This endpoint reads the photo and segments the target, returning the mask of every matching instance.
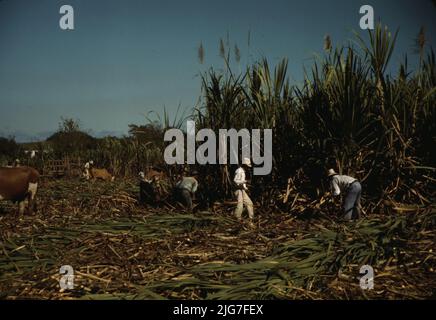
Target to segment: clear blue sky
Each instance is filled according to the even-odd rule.
[[[236,42],[241,50],[243,67],[247,62],[247,33],[251,30],[251,61],[266,56],[273,64],[283,57],[289,58],[289,75],[294,84],[302,80],[303,65],[310,66],[315,52],[322,52],[324,34],[330,34],[334,44],[344,43],[352,37],[352,30],[359,31],[359,7],[364,4],[371,4],[375,10],[375,16],[392,29],[400,28],[398,43],[392,62],[394,68],[407,52],[412,62],[415,57],[412,46],[421,25],[425,26],[431,45],[435,45],[436,8],[430,0],[382,0],[374,1],[340,0],[336,1],[314,0],[297,1],[285,0],[258,1],[254,0],[151,1],[139,0],[37,0],[0,0],[0,134],[21,134],[34,135],[56,129],[61,116],[79,118],[83,127],[95,133],[103,131],[127,132],[128,123],[143,123],[145,114],[151,110],[161,111],[164,105],[171,111],[176,110],[178,105],[189,108],[194,105],[200,95],[200,80],[197,73],[210,67],[221,68],[223,64],[218,54],[219,40],[229,34],[232,48]],[[64,31],[59,28],[59,8],[64,4],[72,5],[75,11],[75,31]],[[201,41],[205,49],[205,64],[200,66],[197,56],[197,49]]]

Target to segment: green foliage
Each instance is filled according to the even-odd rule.
[[[6,137],[0,137],[0,165],[3,165],[7,164],[16,158],[21,154],[22,150],[22,149],[18,143],[16,143],[15,139],[12,137],[4,138]]]
[[[422,174],[416,168],[422,166],[434,167],[435,119],[435,56],[432,49],[415,73],[408,71],[407,60],[401,67],[397,78],[385,74],[393,53],[398,32],[392,35],[388,29],[378,24],[375,30],[369,32],[369,42],[357,35],[359,48],[350,46],[333,49],[330,41],[325,57],[316,61],[306,77],[303,87],[291,86],[287,78],[287,59],[282,60],[272,71],[266,58],[248,68],[244,74],[236,76],[229,69],[221,74],[213,69],[202,75],[203,93],[201,105],[196,110],[197,128],[210,128],[216,131],[220,128],[273,128],[273,172],[271,176],[259,179],[257,185],[263,185],[263,191],[285,186],[288,178],[294,176],[302,169],[308,179],[309,193],[317,194],[322,186],[323,174],[326,167],[337,167],[341,173],[351,174],[362,180],[370,196],[378,197],[395,188],[402,190],[395,197],[399,199],[408,194],[409,199],[413,199],[406,184],[420,179]],[[231,190],[228,166],[202,168],[205,178],[214,179],[215,193],[223,191],[227,194]],[[397,179],[406,177],[408,182],[400,185]]]
[[[53,152],[53,157],[74,156],[78,156],[90,150],[95,149],[96,145],[96,139],[87,133],[82,131],[81,130],[78,121],[68,118],[62,118],[59,127],[58,131],[46,139],[50,145]]]
[[[427,53],[421,52],[419,68],[413,72],[409,70],[406,57],[397,75],[385,74],[393,54],[398,33],[393,34],[379,23],[374,31],[369,31],[367,41],[357,34],[357,48],[351,44],[334,49],[330,37],[326,37],[327,47],[323,57],[316,60],[305,76],[303,86],[292,86],[288,79],[288,62],[285,58],[274,67],[265,59],[253,64],[240,74],[234,74],[230,68],[230,52],[229,41],[220,40],[220,53],[225,63],[225,70],[211,69],[201,74],[202,86],[201,97],[192,114],[197,130],[208,127],[216,132],[223,128],[267,128],[273,130],[273,173],[265,177],[255,177],[253,193],[262,201],[271,201],[272,194],[286,187],[289,178],[297,176],[304,188],[303,192],[316,197],[322,192],[324,171],[328,167],[336,167],[340,173],[352,174],[364,182],[366,195],[374,198],[387,197],[391,200],[432,201],[412,193],[410,186],[422,180],[423,170],[432,173],[436,157],[435,144],[436,120],[435,103],[436,61],[434,52],[430,47]],[[179,108],[172,121],[166,109],[160,114],[151,112],[146,116],[146,125],[131,125],[128,137],[95,139],[82,131],[77,121],[63,118],[58,132],[48,139],[52,146],[55,155],[78,155],[107,168],[117,175],[133,175],[151,165],[164,165],[162,154],[167,144],[163,140],[163,133],[170,128],[182,128],[188,118]],[[228,165],[198,167],[204,193],[219,198],[231,196],[233,167]],[[427,179],[421,186],[430,193],[433,188]]]

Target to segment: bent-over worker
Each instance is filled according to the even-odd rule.
[[[336,173],[334,169],[329,169],[327,173],[329,180],[331,192],[334,196],[339,196],[340,194],[344,194],[344,214],[343,218],[348,221],[360,218],[360,202],[362,187],[358,180],[352,177],[345,175],[340,175]]]
[[[193,205],[192,202],[192,198],[197,190],[198,188],[198,182],[196,178],[197,174],[195,172],[192,176],[188,177],[184,177],[176,184],[175,188],[175,192],[176,198],[190,210],[192,210]]]

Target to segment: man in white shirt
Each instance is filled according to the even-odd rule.
[[[88,181],[91,177],[91,175],[90,170],[94,163],[93,164],[93,160],[86,162],[85,167],[84,165],[85,171],[85,177]]]
[[[235,193],[238,203],[235,211],[235,215],[238,219],[242,219],[241,218],[244,206],[245,205],[247,209],[250,221],[252,222],[254,215],[253,208],[253,204],[250,198],[247,193],[248,189],[246,183],[247,183],[246,178],[245,169],[251,168],[251,162],[249,158],[244,158],[242,162],[242,166],[237,169],[235,173],[234,180],[237,189]]]
[[[344,202],[344,219],[348,221],[360,218],[360,201],[362,188],[358,180],[352,177],[345,175],[340,175],[336,173],[333,169],[329,169],[327,173],[329,180],[331,192],[334,196],[339,196],[341,193],[345,195]]]

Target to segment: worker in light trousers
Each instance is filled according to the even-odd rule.
[[[247,193],[248,190],[247,185],[245,169],[246,170],[251,167],[251,162],[249,158],[244,158],[241,166],[236,170],[234,178],[234,182],[236,186],[235,196],[237,197],[237,206],[235,211],[235,215],[238,219],[242,219],[242,213],[245,205],[247,210],[250,221],[252,223],[254,216],[253,204],[250,198]]]

